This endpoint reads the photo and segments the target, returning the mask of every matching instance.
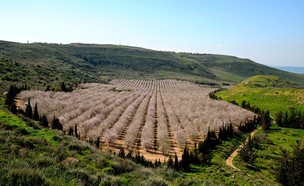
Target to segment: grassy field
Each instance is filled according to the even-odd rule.
[[[304,110],[304,88],[298,88],[295,84],[275,76],[254,76],[231,88],[230,89],[218,92],[216,95],[220,97],[224,100],[229,101],[235,100],[239,104],[241,104],[243,100],[250,103],[252,106],[256,106],[260,108],[269,110],[271,115],[274,116],[276,112],[280,111],[286,111],[292,107],[298,110]]]
[[[245,162],[241,159],[239,155],[234,159],[234,165],[249,176],[254,177],[261,182],[255,182],[256,185],[259,185],[263,183],[267,185],[275,185],[280,185],[275,182],[276,178],[276,170],[279,165],[278,161],[282,156],[282,148],[290,152],[291,152],[298,142],[303,143],[304,130],[300,129],[284,128],[273,125],[270,130],[266,133],[261,129],[256,133],[254,138],[260,139],[260,147],[255,150],[256,155],[256,159],[253,163],[249,164]],[[270,184],[270,181],[274,183]]]
[[[304,111],[304,89],[297,86],[296,84],[275,76],[254,76],[227,90],[221,91],[215,94],[224,100],[229,101],[235,100],[239,105],[244,100],[254,106],[258,107],[265,110],[269,110],[272,116],[275,116],[275,113],[279,111],[287,111],[291,107]],[[260,140],[260,147],[255,151],[256,155],[256,159],[253,163],[249,164],[242,160],[238,154],[234,160],[234,165],[247,174],[257,176],[258,180],[262,180],[266,181],[267,185],[269,180],[276,180],[276,170],[279,165],[278,161],[282,156],[282,148],[290,152],[291,152],[298,142],[303,143],[304,130],[300,129],[296,129],[279,127],[274,124],[267,133],[261,129],[254,136]],[[268,181],[264,180],[265,177]]]

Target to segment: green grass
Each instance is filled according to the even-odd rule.
[[[282,128],[275,125],[271,127],[270,131],[266,133],[261,129],[256,133],[255,138],[259,138],[261,141],[261,147],[255,151],[257,156],[256,160],[252,164],[248,164],[242,160],[241,160],[240,156],[236,156],[233,163],[237,167],[243,172],[245,172],[249,175],[254,175],[265,182],[272,181],[274,185],[278,185],[275,183],[276,177],[276,168],[279,166],[278,161],[282,156],[282,152],[281,149],[285,149],[291,152],[298,142],[303,142],[304,130],[300,129]]]
[[[286,111],[291,107],[304,111],[304,89],[298,88],[297,85],[286,80],[275,76],[254,76],[227,90],[221,91],[215,94],[224,100],[229,101],[235,100],[239,105],[244,100],[254,106],[258,107],[265,110],[269,110],[271,115],[274,116],[277,111]],[[235,157],[233,164],[255,180],[259,180],[261,184],[266,183],[270,185],[277,185],[276,181],[276,169],[278,166],[278,159],[282,157],[282,153],[281,149],[285,149],[292,152],[293,146],[294,148],[298,141],[303,143],[304,130],[300,129],[283,128],[273,125],[270,131],[266,133],[262,130],[258,131],[255,136],[261,140],[261,147],[256,150],[257,159],[252,164],[248,164],[241,160],[240,155]]]
[[[216,95],[220,97],[224,100],[229,101],[235,100],[239,105],[244,100],[248,102],[253,106],[256,106],[262,109],[269,110],[271,115],[274,116],[276,112],[281,111],[286,111],[290,108],[293,107],[299,110],[304,110],[304,88],[294,88],[295,84],[289,82],[285,80],[279,80],[280,78],[273,76],[254,76],[231,88],[230,89],[218,92]]]

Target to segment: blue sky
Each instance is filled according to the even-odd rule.
[[[192,0],[82,0],[18,0],[0,0],[0,40],[14,41],[23,43],[28,42],[70,43],[74,42],[108,44],[119,44],[142,47],[151,49],[181,52],[210,53],[233,55],[244,58],[249,58],[259,63],[275,66],[304,66],[304,1],[300,0]]]

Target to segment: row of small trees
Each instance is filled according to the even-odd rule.
[[[272,123],[272,119],[268,110],[262,110],[259,108],[255,106],[251,106],[250,103],[243,100],[241,104],[241,107],[245,109],[249,110],[257,114],[258,116],[259,121],[256,123],[259,123],[265,131],[267,131],[269,130]],[[234,101],[235,103],[233,104],[238,104]]]
[[[219,131],[221,131],[216,136],[216,132],[209,129],[206,137],[204,141],[198,143],[195,143],[194,148],[190,150],[188,146],[185,147],[183,152],[182,157],[180,164],[180,169],[184,171],[188,171],[190,168],[190,164],[199,165],[209,164],[211,159],[211,151],[215,149],[217,145],[218,145],[223,141],[233,137],[235,133],[235,132],[231,123],[227,126],[222,126]]]
[[[11,105],[16,103],[13,103],[16,101],[14,100],[17,94],[18,94],[23,90],[30,90],[30,87],[25,84],[26,85],[21,85],[23,86],[19,87],[15,85],[10,85],[9,90],[6,95],[5,101],[5,105],[9,106],[9,107],[13,106]]]
[[[143,165],[147,167],[158,167],[162,165],[161,161],[159,160],[161,159],[155,159],[157,160],[153,163],[152,161],[146,160],[144,156],[138,151],[137,153],[133,153],[133,151],[128,151],[130,152],[126,153],[123,147],[120,147],[119,153],[117,155],[122,158],[126,158],[131,160],[135,162]]]
[[[296,111],[296,109],[294,108],[290,108],[288,112],[287,110],[284,114],[282,111],[277,112],[275,118],[276,123],[280,126],[283,127],[299,128],[304,129],[304,114],[300,111]]]
[[[187,146],[184,149],[184,150],[180,164],[180,169],[184,171],[188,171],[190,167],[190,164],[200,165],[209,164],[212,157],[211,154],[212,150],[216,149],[217,146],[223,141],[228,140],[232,138],[236,135],[236,131],[234,129],[232,124],[221,126],[217,135],[216,132],[209,129],[207,135],[206,139],[198,144],[199,145],[195,144],[194,149],[190,150]],[[260,119],[256,118],[254,120],[246,122],[246,123],[242,125],[241,130],[242,132],[244,127],[246,129],[245,133],[248,129],[254,130],[258,125],[259,120]]]
[[[24,115],[29,118],[40,122],[42,126],[52,128],[50,129],[54,129],[63,130],[63,126],[60,122],[58,118],[55,115],[53,118],[51,123],[49,124],[47,117],[44,114],[40,116],[38,110],[38,106],[36,102],[34,109],[34,113],[30,102],[30,98],[28,98],[28,103],[27,101],[26,109]]]
[[[21,110],[18,110],[14,100],[17,94],[18,94],[23,90],[29,90],[29,87],[26,85],[24,85],[20,87],[14,86],[16,85],[11,85],[7,94],[6,95],[5,104],[10,107],[9,108],[12,113],[15,114],[19,113],[24,115],[25,116],[36,121],[39,121],[41,125],[45,127],[49,127],[53,129],[63,130],[63,127],[59,120],[59,119],[54,116],[52,121],[49,126],[49,123],[47,117],[44,115],[39,116],[38,107],[37,103],[35,104],[34,109],[34,111],[32,108],[30,98],[28,98],[28,103],[27,101],[25,112]]]

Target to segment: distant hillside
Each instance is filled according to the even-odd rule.
[[[276,75],[304,85],[304,75],[290,73],[279,70],[256,63],[248,59],[242,59],[231,56],[204,54],[178,53],[157,51],[134,47],[115,45],[96,45],[75,43],[66,45],[40,43],[24,44],[4,41],[0,41],[0,86],[2,92],[11,82],[26,83],[33,87],[44,88],[48,86],[53,87],[57,86],[62,81],[71,83],[92,82],[107,82],[111,79],[119,78],[138,79],[166,79],[171,78],[183,80],[193,81],[201,83],[238,83],[251,76],[259,74]]]
[[[273,67],[284,71],[292,72],[295,73],[304,74],[304,67]]]

